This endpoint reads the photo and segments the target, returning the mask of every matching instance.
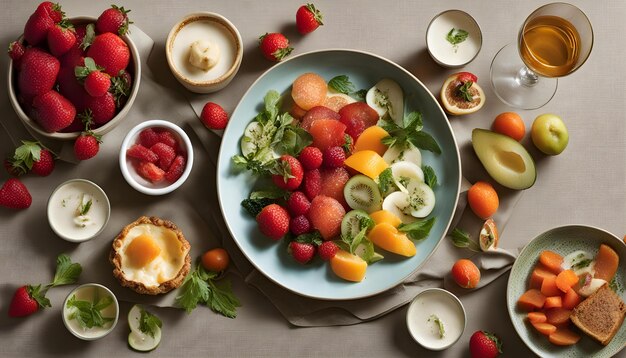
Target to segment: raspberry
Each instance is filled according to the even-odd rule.
[[[288,250],[289,254],[298,262],[302,264],[306,264],[308,262],[314,257],[315,253],[315,246],[310,243],[305,243],[293,241],[289,245]]]
[[[300,153],[298,157],[304,169],[309,170],[316,169],[320,167],[322,163],[323,159],[323,155],[320,149],[316,147],[308,146],[303,149]]]
[[[159,134],[156,132],[151,128],[147,128],[143,130],[142,130],[139,135],[139,144],[143,145],[144,147],[149,148],[153,146],[155,144],[159,142]]]
[[[338,252],[339,248],[334,242],[330,241],[324,241],[318,248],[318,253],[321,259],[327,261],[334,257],[337,252]]]
[[[166,130],[161,130],[163,131],[157,132],[158,136],[158,142],[163,143],[173,148],[177,147],[177,141],[174,135],[170,132]]]
[[[159,159],[158,155],[149,149],[140,144],[135,144],[128,149],[126,154],[129,157],[153,163],[157,162]]]
[[[329,168],[335,168],[343,166],[344,160],[345,162],[346,157],[345,153],[342,147],[337,146],[333,146],[328,148],[324,151],[323,160],[324,165]]]
[[[277,204],[270,204],[263,208],[256,218],[260,230],[264,235],[269,237],[274,240],[279,240],[286,234],[289,232],[290,217],[286,209]]]
[[[318,195],[321,191],[322,187],[321,174],[318,168],[304,173],[303,186],[303,190],[308,199],[311,200]]]
[[[287,207],[290,213],[294,216],[305,215],[309,210],[311,204],[309,200],[305,194],[300,191],[296,191],[291,194],[287,202]]]
[[[157,182],[163,179],[165,172],[153,163],[141,161],[136,166],[136,170],[139,175],[143,178],[152,182]]]
[[[186,161],[185,157],[178,155],[173,161],[166,173],[165,178],[169,183],[173,183],[177,181],[182,175],[185,169]]]
[[[168,170],[176,156],[176,152],[173,147],[161,142],[159,142],[151,147],[150,150],[155,153],[158,157],[158,167],[164,170]]]
[[[306,233],[310,231],[311,227],[310,221],[303,215],[299,215],[291,219],[290,224],[290,232],[297,236],[298,235]]]

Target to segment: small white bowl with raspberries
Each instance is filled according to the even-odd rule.
[[[104,10],[99,17],[80,17],[66,18],[58,5],[47,1],[41,3],[27,20],[21,37],[10,44],[9,52],[10,60],[8,70],[8,91],[11,104],[20,119],[30,131],[37,135],[54,140],[74,140],[84,132],[92,132],[97,135],[102,135],[110,131],[123,119],[130,109],[138,92],[141,75],[141,65],[137,49],[127,32],[129,21],[124,8],[115,6]]]

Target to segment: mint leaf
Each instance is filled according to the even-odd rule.
[[[142,308],[140,310],[140,325],[139,327],[142,332],[149,335],[154,338],[157,328],[162,328],[162,321],[155,315],[149,312]]]
[[[316,245],[314,246],[318,246],[322,244],[323,240],[319,231],[315,230],[314,231],[307,233],[301,234],[296,237],[295,237],[294,241],[301,243],[310,243]]]
[[[412,223],[408,224],[401,224],[398,228],[399,232],[404,232],[409,238],[416,241],[420,241],[426,238],[429,234],[436,220],[437,219],[433,217],[427,220],[416,221]]]
[[[450,235],[450,238],[455,246],[459,248],[467,248],[472,251],[479,252],[481,247],[475,241],[471,240],[470,235],[466,232],[459,228],[455,228]]]
[[[473,81],[470,80],[465,82],[460,86],[458,87],[457,91],[457,95],[464,100],[468,102],[472,102],[474,98],[470,91],[470,89],[473,85]]]
[[[76,283],[79,277],[82,272],[82,266],[78,263],[72,263],[70,258],[67,254],[62,254],[57,257],[57,267],[54,278],[52,283],[45,287],[47,288],[63,285]]]
[[[469,34],[466,30],[461,29],[457,29],[453,27],[447,34],[446,36],[446,40],[453,45],[457,45],[463,42],[468,38]]]
[[[240,302],[232,292],[232,288],[229,281],[225,281],[220,285],[218,285],[212,281],[209,281],[210,290],[209,297],[206,303],[214,312],[219,313],[228,318],[236,318],[237,313],[236,308],[241,306]]]
[[[434,189],[437,185],[438,184],[437,177],[433,168],[427,165],[422,166],[422,170],[424,174],[424,182],[432,189]]]
[[[416,147],[420,149],[427,150],[432,152],[436,154],[441,154],[441,149],[433,137],[429,134],[423,131],[419,131],[409,134],[408,141]]]
[[[105,323],[112,321],[113,318],[102,316],[101,309],[105,308],[113,302],[113,299],[109,296],[104,297],[101,299],[96,298],[97,303],[81,300],[77,300],[75,295],[72,295],[66,304],[67,308],[74,308],[75,310],[71,313],[70,318],[77,320],[80,326],[86,328],[103,327]]]
[[[384,196],[388,193],[392,191],[395,185],[395,184],[392,172],[390,167],[388,167],[379,174],[378,179],[378,183],[379,189],[382,195]]]
[[[300,127],[290,126],[285,129],[280,144],[281,152],[297,157],[301,151],[312,143],[312,136],[305,130]]]
[[[354,91],[354,86],[352,82],[350,82],[349,77],[345,75],[341,75],[334,77],[328,82],[328,86],[338,92],[348,95]]]

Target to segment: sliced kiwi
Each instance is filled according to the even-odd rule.
[[[378,185],[370,178],[364,175],[358,174],[349,179],[344,188],[344,196],[349,206],[353,209],[360,209],[370,213],[382,209],[382,197]]]
[[[355,237],[361,230],[361,222],[363,218],[370,218],[366,211],[359,209],[355,209],[357,210],[352,210],[346,213],[341,223],[341,232],[342,236]]]

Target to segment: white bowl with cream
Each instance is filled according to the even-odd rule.
[[[102,285],[94,283],[88,283],[80,286],[71,291],[66,298],[63,304],[62,315],[64,325],[73,335],[82,340],[91,341],[101,338],[109,334],[115,327],[117,323],[119,315],[119,304],[115,295],[106,287]],[[99,310],[100,314],[104,321],[101,326],[86,327],[80,323],[76,316],[79,312],[75,305],[71,304],[72,300],[77,301],[88,302],[95,305],[101,303],[106,306]]]
[[[426,33],[426,42],[429,53],[433,60],[443,67],[456,68],[464,66],[471,62],[478,54],[482,46],[482,33],[478,24],[474,18],[466,12],[459,10],[447,10],[435,16],[429,24]],[[454,40],[455,36],[458,40]]]
[[[103,231],[107,224],[110,217],[111,208],[110,203],[106,194],[98,185],[88,180],[82,179],[72,179],[61,184],[53,191],[48,200],[47,209],[48,222],[53,231],[60,237],[71,242],[81,242],[89,240],[97,236]]]
[[[196,12],[186,16],[171,29],[166,41],[166,58],[171,71],[178,81],[190,91],[198,93],[209,93],[217,91],[229,84],[238,71],[243,57],[242,37],[236,27],[227,19],[221,15],[210,12]]]
[[[430,288],[419,293],[410,304],[406,316],[407,327],[413,339],[425,348],[435,351],[443,350],[453,345],[462,335],[466,325],[466,314],[463,306],[459,299],[447,290],[436,288]]]

